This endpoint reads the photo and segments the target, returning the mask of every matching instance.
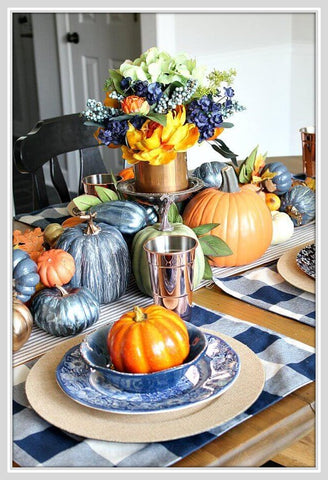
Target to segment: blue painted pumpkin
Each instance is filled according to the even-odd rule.
[[[281,197],[281,203],[280,210],[287,213],[291,218],[295,226],[305,225],[314,219],[315,215],[315,193],[308,186],[297,185]]]
[[[205,187],[213,187],[220,188],[222,183],[222,178],[221,171],[227,164],[221,162],[215,161],[210,162],[206,162],[202,164],[194,170],[193,175],[194,176],[203,180]]]
[[[62,249],[70,253],[74,257],[76,268],[75,274],[69,284],[72,287],[77,287],[84,286],[90,289],[101,304],[107,304],[121,297],[127,288],[131,267],[128,247],[122,235],[117,228],[104,223],[94,224],[91,217],[88,221],[88,225],[80,224],[72,228],[66,228],[58,241],[56,248]]]
[[[64,336],[75,335],[90,326],[98,320],[100,309],[99,302],[89,289],[84,287],[78,288],[70,288],[57,287],[49,289],[44,289],[35,295],[32,301],[31,308],[36,325],[52,335],[57,336]]]
[[[24,303],[28,301],[35,292],[36,286],[39,282],[40,278],[37,272],[37,266],[35,262],[31,259],[27,252],[19,249],[13,249],[13,271],[14,289],[17,294],[17,298]]]
[[[287,192],[291,188],[292,182],[292,174],[283,163],[279,162],[271,162],[266,165],[260,172],[261,176],[268,171],[272,173],[277,173],[272,179],[264,180],[263,184],[266,190],[271,193],[275,193],[277,195],[281,195]]]
[[[124,201],[116,200],[118,201],[107,202],[99,204],[90,208],[89,213],[96,213],[96,222],[102,222],[115,227],[123,234],[134,234],[146,226],[148,222],[148,215],[146,209],[141,205],[132,201]]]

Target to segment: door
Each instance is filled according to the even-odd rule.
[[[105,97],[103,86],[108,76],[108,69],[117,68],[123,61],[129,58],[133,59],[141,54],[140,25],[139,14],[127,13],[68,13],[56,15],[57,25],[59,55],[64,114],[84,111],[88,97],[103,101]],[[118,172],[124,165],[120,149],[113,149],[103,148],[104,160],[108,171]],[[76,169],[70,160],[68,174],[68,180],[71,184],[76,176]],[[67,40],[67,34],[71,34],[70,41]]]

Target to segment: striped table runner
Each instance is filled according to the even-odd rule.
[[[315,237],[315,224],[310,224],[296,229],[291,239],[279,245],[269,247],[266,253],[258,260],[246,266],[226,268],[213,268],[213,276],[217,278],[221,278],[233,275],[273,261],[281,257],[285,252],[294,247],[309,242],[313,242]],[[132,277],[127,292],[118,300],[110,304],[102,306],[100,317],[96,324],[83,331],[83,333],[87,333],[107,323],[113,319],[117,319],[126,311],[127,311],[137,304],[142,307],[152,303],[152,299],[139,291]],[[13,366],[24,363],[48,351],[68,337],[55,337],[45,332],[34,325],[31,336],[26,344],[17,352],[13,356]],[[208,285],[213,282],[207,280],[200,283],[199,288]]]

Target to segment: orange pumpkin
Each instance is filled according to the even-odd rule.
[[[75,262],[73,257],[66,251],[59,249],[50,249],[50,250],[43,252],[39,257],[37,261],[38,274],[43,285],[47,287],[61,286],[67,284],[71,280],[75,273]]]
[[[158,305],[151,305],[145,308],[134,307],[133,311],[123,314],[119,320],[115,322],[108,334],[107,341],[107,347],[113,364],[116,370],[129,373],[150,373],[170,368],[182,364],[189,353],[189,335],[185,324],[179,315],[172,311]]]
[[[220,190],[213,188],[206,189],[197,194],[187,205],[183,214],[184,223],[192,228],[209,223],[218,223],[219,225],[210,232],[225,241],[233,252],[232,255],[221,257],[211,257],[211,264],[220,267],[226,267],[246,265],[261,257],[269,246],[272,238],[272,220],[270,212],[265,203],[257,194],[248,189],[240,189],[234,170],[230,165],[222,169],[223,182]]]
[[[261,199],[265,201],[266,197],[266,195],[264,191],[258,185],[254,183],[249,183],[247,184],[239,185],[241,190],[248,190],[253,191],[258,194],[258,195]]]
[[[127,167],[129,168],[122,169],[118,174],[118,176],[122,177],[123,181],[131,179],[135,178],[134,177],[134,168],[132,167]]]

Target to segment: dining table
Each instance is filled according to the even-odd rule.
[[[170,464],[170,468],[221,467],[256,467],[271,465],[294,468],[301,467],[313,468],[317,466],[316,438],[316,412],[315,408],[316,390],[315,381],[308,381],[304,386],[297,388],[289,394],[241,422],[197,448],[190,453]],[[316,342],[316,330],[314,325],[304,323],[285,315],[281,312],[264,309],[255,304],[248,303],[224,290],[219,282],[207,282],[205,285],[193,292],[193,301],[196,305],[225,316],[232,317],[246,323],[283,336],[287,341],[290,339],[315,350]],[[302,158],[298,156],[292,157],[274,157],[270,161],[283,161],[292,173],[298,173],[302,171]],[[13,229],[26,230],[34,227],[14,218]],[[25,360],[16,362],[13,366],[14,371],[24,365]],[[13,456],[13,467],[25,467]],[[43,356],[35,354],[34,360]]]

